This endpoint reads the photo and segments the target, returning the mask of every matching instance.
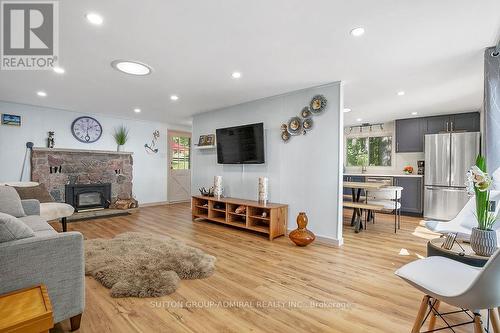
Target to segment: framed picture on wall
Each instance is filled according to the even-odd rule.
[[[2,125],[21,126],[21,116],[17,115],[6,114],[2,114],[1,117],[1,121]]]
[[[199,139],[198,146],[201,146],[206,145],[206,136],[204,135],[200,135]]]
[[[206,135],[206,138],[205,145],[210,146],[211,146],[215,144],[215,135],[213,134],[208,134],[210,135]]]

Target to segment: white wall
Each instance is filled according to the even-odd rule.
[[[366,128],[361,134],[358,128],[353,128],[351,133],[349,130],[350,126],[344,128],[344,144],[343,148],[344,156],[344,162],[346,163],[345,153],[346,155],[346,146],[345,144],[348,138],[355,138],[373,136],[375,135],[392,136],[392,165],[388,167],[367,166],[367,173],[384,174],[403,174],[403,168],[406,166],[413,166],[415,174],[418,168],[417,163],[418,160],[424,160],[424,152],[410,153],[396,153],[396,142],[395,121],[383,123],[383,129],[377,126],[373,127],[371,132]],[[345,168],[346,172],[361,172],[361,167],[350,167],[346,165]]]
[[[199,186],[209,187],[213,185],[213,176],[218,175],[223,176],[224,195],[233,197],[257,200],[257,177],[264,176],[269,177],[269,187],[270,201],[289,204],[289,219],[288,228],[293,230],[296,226],[295,219],[299,211],[305,211],[309,218],[309,227],[316,235],[332,239],[338,243],[342,243],[341,193],[342,143],[343,116],[342,109],[342,88],[340,82],[259,100],[223,109],[197,115],[193,118],[193,137],[195,142],[199,135],[215,133],[215,129],[252,123],[264,122],[265,132],[266,163],[262,165],[217,165],[216,150],[193,150],[192,193],[197,194]],[[327,108],[323,114],[314,117],[314,128],[305,136],[292,137],[288,143],[282,143],[280,136],[280,124],[287,122],[290,117],[298,115],[302,108],[308,105],[312,97],[317,94],[323,94],[328,100]]]
[[[73,120],[80,116],[89,115],[70,111],[10,103],[0,102],[0,113],[14,114],[22,116],[22,127],[0,125],[0,181],[18,181],[20,176],[25,152],[25,144],[29,141],[33,142],[36,147],[46,147],[47,131],[55,131],[55,142],[57,148],[87,149],[96,150],[117,150],[112,135],[115,127],[123,124],[129,128],[130,139],[125,146],[125,150],[133,152],[134,166],[133,192],[140,203],[167,202],[167,129],[191,130],[182,127],[159,123],[129,119],[124,119],[100,115],[90,115],[99,121],[103,127],[103,134],[98,142],[90,144],[81,143],[73,137],[70,127]],[[144,150],[144,143],[151,143],[153,130],[160,130],[159,153],[150,155]],[[28,161],[23,180],[29,180],[30,174]]]

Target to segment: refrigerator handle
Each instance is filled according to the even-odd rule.
[[[449,121],[447,121],[446,124],[446,132],[449,132]]]
[[[451,132],[453,132],[454,131],[453,126],[454,126],[454,122],[452,120],[451,122]]]

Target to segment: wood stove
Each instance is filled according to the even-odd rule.
[[[111,183],[101,183],[99,184],[69,184],[65,185],[65,201],[74,207],[76,212],[109,208],[111,201]]]

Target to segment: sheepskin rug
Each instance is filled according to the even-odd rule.
[[[210,277],[214,272],[216,258],[198,249],[186,245],[182,242],[169,237],[135,232],[129,232],[117,235],[114,239],[91,239],[85,241],[85,274],[92,276],[106,287],[111,289],[111,297],[158,297],[172,293],[176,290],[181,279],[196,279]]]

